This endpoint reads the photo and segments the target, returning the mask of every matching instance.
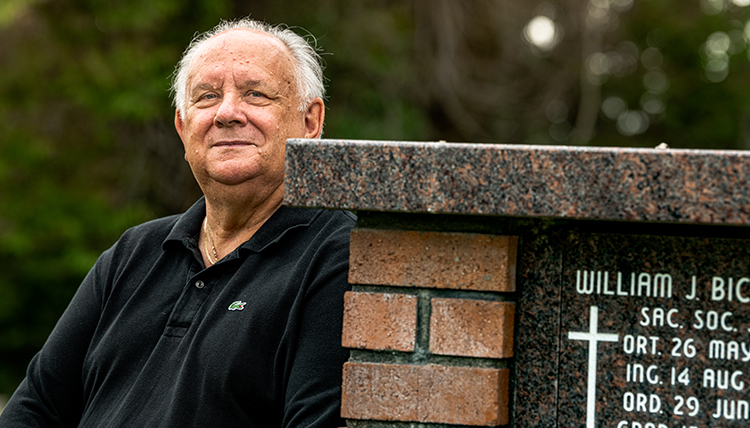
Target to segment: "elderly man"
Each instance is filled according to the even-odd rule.
[[[291,137],[319,138],[324,118],[322,73],[315,50],[292,31],[249,20],[224,23],[192,42],[178,66],[174,79],[175,125],[185,147],[185,157],[205,196],[184,214],[157,220],[130,229],[96,262],[40,353],[32,360],[26,377],[0,417],[1,427],[342,427],[339,415],[341,367],[348,354],[340,345],[343,294],[347,288],[348,236],[355,219],[348,213],[282,207],[285,141]]]

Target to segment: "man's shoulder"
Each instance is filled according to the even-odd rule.
[[[321,219],[331,222],[341,224],[342,226],[346,226],[353,227],[355,224],[357,219],[356,215],[349,211],[337,210],[323,210],[319,210]]]
[[[151,247],[161,248],[162,244],[167,240],[183,214],[177,214],[148,221],[132,227],[126,230],[117,242],[116,246],[128,248],[145,245]]]
[[[260,251],[276,244],[304,247],[316,243],[321,243],[333,240],[348,240],[349,232],[355,225],[356,218],[353,214],[342,211],[292,207],[282,206],[256,233],[243,247],[255,251]]]
[[[264,227],[271,230],[285,230],[301,228],[312,228],[313,230],[321,228],[342,227],[351,229],[355,225],[357,218],[354,214],[348,211],[338,210],[330,210],[314,208],[294,207],[282,206],[268,221]]]
[[[148,236],[159,235],[163,236],[162,239],[166,238],[183,215],[184,214],[177,214],[150,220],[132,227],[126,230],[123,235],[134,236]]]
[[[344,234],[348,237],[349,231],[355,226],[357,218],[354,214],[348,211],[334,210],[321,210],[314,210],[309,224],[314,231],[321,232],[324,234],[332,234],[337,231]]]

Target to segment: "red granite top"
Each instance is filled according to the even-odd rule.
[[[750,152],[667,149],[643,149],[448,143],[294,139],[287,142],[285,196],[285,205],[373,211],[470,214],[546,218],[740,225],[750,224]]]

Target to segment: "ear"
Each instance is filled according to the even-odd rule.
[[[184,123],[183,121],[179,110],[175,110],[175,116],[174,120],[175,128],[183,143],[183,147],[185,145],[184,130]]]
[[[322,134],[325,112],[325,105],[321,98],[317,97],[311,101],[305,114],[305,138],[319,138]]]

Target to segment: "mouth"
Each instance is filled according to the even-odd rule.
[[[213,144],[213,147],[239,147],[252,146],[256,144],[250,142],[244,141],[236,141],[232,140],[234,141],[223,141],[217,142]]]

